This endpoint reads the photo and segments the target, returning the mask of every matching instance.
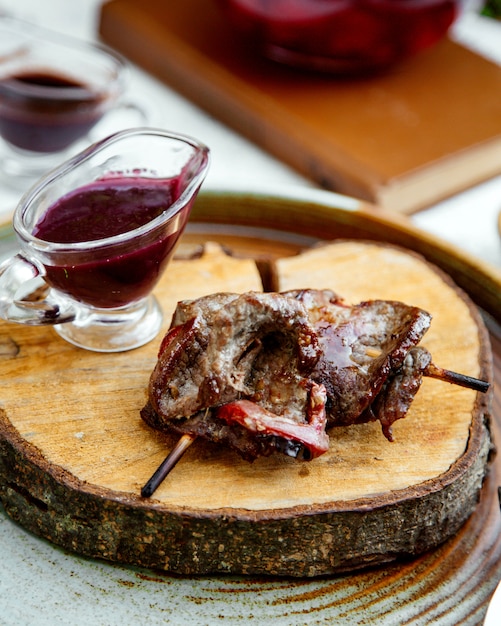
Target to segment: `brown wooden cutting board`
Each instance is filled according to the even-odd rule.
[[[151,499],[140,498],[140,489],[176,441],[173,437],[153,431],[139,417],[160,340],[130,353],[106,355],[87,352],[65,343],[48,328],[33,328],[0,323],[0,377],[9,384],[3,387],[0,414],[0,496],[7,512],[27,528],[68,549],[86,555],[189,574],[216,572],[313,576],[389,562],[400,556],[416,555],[450,538],[474,511],[488,466],[491,448],[488,396],[434,380],[425,380],[407,418],[394,425],[395,443],[387,442],[376,423],[333,430],[329,452],[308,464],[281,456],[259,459],[251,465],[230,451],[197,440]],[[424,341],[437,365],[486,379],[492,377],[487,335],[474,306],[444,275],[412,252],[372,243],[343,242],[279,260],[274,274],[283,288],[318,286],[334,288],[350,302],[376,297],[400,299],[429,310],[435,319]],[[166,313],[165,331],[177,300],[222,290],[239,291],[261,288],[253,260],[228,257],[218,246],[209,245],[201,258],[174,260],[156,290]],[[204,235],[189,239],[190,245],[204,239]]]
[[[184,0],[180,3],[161,0],[112,0],[103,5],[99,25],[101,37],[136,63],[161,79],[221,120],[322,186],[377,203],[392,210],[411,213],[501,172],[501,68],[449,40],[445,40],[434,48],[400,65],[385,75],[363,80],[341,80],[295,72],[260,59],[230,28],[213,0]],[[169,115],[166,111],[165,124],[169,126]]]

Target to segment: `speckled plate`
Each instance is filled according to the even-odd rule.
[[[109,626],[147,623],[202,626],[274,623],[278,625],[329,624],[432,624],[449,625],[482,623],[491,597],[501,576],[501,525],[498,487],[501,483],[501,460],[496,461],[484,486],[478,508],[456,536],[432,552],[413,560],[355,574],[313,579],[293,579],[218,577],[182,578],[138,568],[102,563],[67,553],[18,527],[0,508],[0,596],[2,600],[1,625],[26,624],[105,624]],[[201,194],[184,244],[190,245],[207,235],[229,245],[237,245],[242,253],[249,250],[283,255],[325,238],[348,237],[392,242],[417,251],[450,273],[482,309],[487,312],[495,362],[494,439],[501,442],[501,273],[418,230],[406,220],[371,209],[358,202],[327,193],[305,192],[304,198],[248,194]]]

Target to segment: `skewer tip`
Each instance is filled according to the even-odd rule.
[[[196,436],[188,434],[184,434],[179,440],[161,464],[141,490],[141,496],[145,498],[151,497],[156,490],[175,466],[188,448],[195,440]]]
[[[490,387],[490,383],[486,381],[459,373],[444,369],[437,366],[432,363],[430,363],[427,367],[424,373],[426,375],[438,379],[483,393],[486,393]]]

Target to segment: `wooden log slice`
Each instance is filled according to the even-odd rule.
[[[6,381],[0,413],[0,496],[7,512],[29,530],[80,554],[187,574],[224,573],[315,576],[360,568],[422,553],[451,537],[475,510],[490,458],[489,396],[434,380],[425,381],[406,419],[394,425],[395,443],[387,442],[376,423],[332,430],[330,451],[308,464],[280,456],[259,459],[250,465],[228,450],[198,440],[151,499],[140,498],[139,491],[176,441],[173,437],[153,431],[139,417],[160,340],[128,353],[110,355],[87,352],[65,343],[49,329],[0,324],[0,376]],[[279,261],[275,266],[280,288],[314,286],[338,290],[350,303],[369,298],[396,298],[425,308],[433,314],[433,324],[423,343],[429,348],[437,365],[482,378],[491,378],[490,353],[486,332],[473,304],[450,280],[420,257],[397,248],[362,242],[342,242]],[[173,261],[156,292],[166,312],[166,329],[176,301],[213,292],[260,289],[260,279],[254,261],[231,258],[212,245],[200,259]]]

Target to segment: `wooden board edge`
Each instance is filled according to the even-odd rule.
[[[104,494],[86,485],[76,487],[75,480],[62,469],[48,473],[43,469],[43,459],[35,450],[19,452],[19,436],[6,428],[5,421],[0,419],[1,499],[7,513],[25,528],[63,548],[85,556],[190,575],[215,573],[256,574],[308,577],[338,573],[390,562],[402,557],[416,556],[439,545],[454,535],[472,514],[477,506],[490,452],[490,438],[484,424],[475,437],[475,446],[481,446],[475,459],[458,480],[444,482],[443,489],[433,491],[406,504],[406,515],[417,522],[402,539],[395,541],[392,529],[400,524],[402,512],[398,502],[389,502],[376,509],[366,509],[360,501],[357,507],[308,515],[298,515],[285,519],[256,520],[253,514],[242,517],[232,510],[215,512],[217,518],[204,517],[184,511],[168,511],[154,502],[146,504],[125,494]],[[380,521],[373,542],[366,543],[363,525],[373,523],[376,516]],[[267,555],[266,546],[275,543],[278,534],[284,543],[281,559],[277,563],[277,554]],[[346,550],[346,526],[358,530],[359,539]],[[163,527],[164,533],[149,533],[148,528]],[[129,529],[126,543],[122,538],[122,527]],[[449,506],[443,507],[444,492]],[[289,556],[295,554],[302,556],[297,560]],[[74,512],[68,517],[68,507]]]

